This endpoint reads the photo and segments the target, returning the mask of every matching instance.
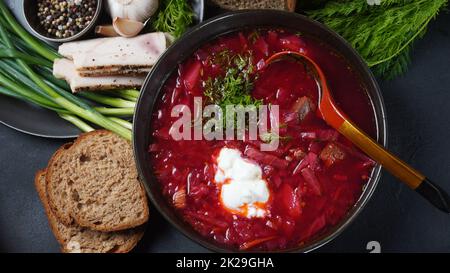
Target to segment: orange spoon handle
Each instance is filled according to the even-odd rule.
[[[400,159],[386,150],[357,127],[352,122],[345,120],[337,130],[363,151],[371,158],[380,164],[393,175],[407,184],[411,188],[415,190],[421,183],[424,180],[425,176],[411,167]]]
[[[380,164],[393,175],[405,183],[414,190],[419,193],[439,209],[450,214],[450,199],[446,192],[433,183],[422,174],[391,153],[371,138],[349,120],[344,120],[342,124],[336,129],[369,156]]]
[[[315,77],[319,90],[319,113],[328,124],[337,130],[363,151],[371,158],[380,164],[391,173],[421,195],[439,209],[450,214],[450,198],[445,191],[433,183],[422,174],[389,152],[355,125],[339,108],[335,102],[328,87],[325,75],[319,66],[308,56],[301,52],[283,51],[274,54],[266,60],[266,65],[285,59],[292,58],[303,63],[314,67]]]
[[[337,130],[354,144],[367,154],[371,158],[380,164],[392,174],[407,184],[411,188],[415,190],[426,177],[389,152],[355,125],[336,105],[325,81],[325,77],[319,67],[316,67],[321,82],[322,94],[319,109],[324,120],[331,126]]]
[[[356,126],[336,105],[327,84],[323,73],[316,63],[311,60],[310,61],[314,65],[320,80],[319,84],[321,89],[320,112],[324,120],[331,126],[336,129],[364,152],[371,158],[380,164],[393,175],[402,181],[425,198],[436,207],[445,212],[450,213],[450,198],[446,192],[428,179],[422,174],[388,151]]]

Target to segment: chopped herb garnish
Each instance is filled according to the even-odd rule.
[[[228,65],[230,62],[231,64],[231,52],[227,49],[225,49],[214,55],[213,59],[213,63],[219,65]]]
[[[249,41],[254,44],[260,37],[260,32],[258,30],[254,30],[253,33],[252,31],[248,37]]]
[[[263,142],[270,143],[275,140],[277,139],[281,141],[289,141],[293,138],[290,136],[281,136],[273,132],[268,132],[260,135],[260,138]]]
[[[228,60],[227,66],[230,66],[226,71],[225,75],[214,78],[208,78],[204,83],[204,94],[207,98],[209,103],[215,104],[221,107],[224,117],[226,117],[226,106],[231,105],[254,106],[258,108],[262,101],[253,98],[250,93],[253,87],[253,82],[256,77],[254,74],[255,69],[252,60],[251,54],[242,55],[238,54],[232,56],[228,50],[225,50],[216,55],[215,61],[222,60]]]
[[[228,56],[231,65],[226,71],[225,76],[207,79],[204,84],[204,94],[209,100],[209,102],[219,105],[225,111],[226,105],[240,105],[244,106],[255,105],[257,108],[262,102],[253,98],[250,94],[255,76],[253,73],[255,69],[252,62],[252,57],[250,54],[246,55],[242,55],[238,54],[233,56],[229,55],[229,51],[222,51],[225,53],[219,53],[217,56],[223,57]]]

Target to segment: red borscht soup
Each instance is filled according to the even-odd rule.
[[[375,136],[376,128],[372,105],[357,75],[345,60],[331,48],[313,38],[281,29],[259,29],[228,34],[217,38],[195,51],[193,55],[184,61],[164,85],[160,99],[154,109],[151,140],[149,151],[153,170],[167,200],[184,220],[203,236],[220,244],[236,250],[268,251],[292,248],[307,243],[335,226],[343,219],[359,198],[375,164],[347,140],[323,121],[317,113],[317,89],[314,79],[302,64],[286,60],[264,67],[264,60],[274,53],[286,50],[303,52],[317,62],[324,72],[337,102],[353,121],[370,135]],[[195,96],[203,97],[203,104],[215,103],[222,107],[230,103],[246,105],[279,105],[279,131],[276,135],[280,143],[275,151],[263,151],[259,148],[266,140],[262,137],[256,140],[175,140],[170,134],[171,128],[178,117],[171,117],[171,111],[174,106],[182,104],[192,109]]]

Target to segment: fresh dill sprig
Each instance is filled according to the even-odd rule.
[[[209,102],[218,105],[219,105],[224,112],[227,105],[239,105],[246,106],[253,105],[258,107],[262,102],[253,98],[250,93],[253,86],[253,82],[252,75],[254,71],[254,68],[251,55],[242,55],[238,54],[232,56],[230,52],[225,50],[217,54],[217,57],[215,61],[226,62],[229,66],[224,76],[221,76],[207,79],[204,84],[204,95],[208,98]]]
[[[254,73],[255,69],[252,60],[251,54],[245,55],[237,54],[233,55],[227,49],[216,54],[213,62],[227,68],[224,76],[220,76],[213,78],[208,78],[204,83],[204,96],[208,99],[208,103],[219,105],[222,111],[224,126],[225,128],[227,119],[231,118],[236,120],[236,116],[232,117],[227,113],[226,108],[228,105],[250,107],[255,107],[256,110],[262,103],[262,101],[256,99],[251,96],[251,91],[253,87],[253,82],[255,77]]]
[[[321,9],[313,10],[308,12],[309,16],[329,26],[342,36],[360,53],[376,75],[390,79],[405,72],[410,61],[409,55],[413,42],[424,35],[428,24],[446,4],[448,0],[382,0],[380,5],[371,6],[362,0],[334,0],[329,2]]]
[[[180,37],[187,29],[192,23],[194,18],[194,14],[190,5],[184,0],[161,0],[160,3],[160,8],[156,19],[153,23],[153,28],[158,31],[170,33],[176,38]]]

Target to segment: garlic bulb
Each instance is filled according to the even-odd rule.
[[[156,11],[158,7],[158,0],[107,0],[108,8],[110,14],[113,19],[118,17],[120,18],[133,20],[134,21],[143,22],[150,18]]]

